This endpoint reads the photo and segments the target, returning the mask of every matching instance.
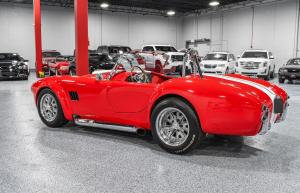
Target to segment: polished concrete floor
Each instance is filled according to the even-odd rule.
[[[289,113],[286,121],[275,126],[267,135],[261,136],[240,138],[236,137],[220,138],[210,137],[203,142],[198,149],[190,154],[183,156],[172,155],[164,152],[153,141],[151,136],[141,137],[131,134],[76,127],[71,124],[64,128],[54,129],[46,127],[39,119],[30,89],[30,85],[35,79],[31,76],[30,81],[0,81],[0,193],[34,193],[38,192],[61,193],[94,192],[167,193],[184,192],[188,193],[211,192],[236,192],[267,193],[300,192],[300,84],[286,84],[282,85],[291,96]]]

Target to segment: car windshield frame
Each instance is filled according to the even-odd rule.
[[[167,52],[178,52],[177,49],[172,46],[155,46],[156,51]]]
[[[139,64],[137,60],[133,54],[121,54],[120,56],[119,54],[116,64],[113,69],[112,69],[108,78],[108,80],[111,80],[117,73],[118,75],[118,71],[120,71],[119,67],[121,66],[123,67],[122,71],[126,72],[130,72],[134,66],[139,66]]]
[[[0,61],[20,61],[21,59],[21,58],[18,54],[8,53],[0,53]]]
[[[220,53],[209,53],[211,54],[207,54],[203,59],[204,60],[210,60],[223,61],[227,61],[228,59],[228,54]],[[216,57],[217,56],[219,57]]]
[[[242,58],[259,58],[268,59],[268,52],[264,51],[246,51],[246,53],[245,51],[241,57]]]

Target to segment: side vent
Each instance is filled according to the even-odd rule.
[[[78,93],[74,91],[70,91],[69,93],[71,100],[76,101],[78,101],[79,100]]]

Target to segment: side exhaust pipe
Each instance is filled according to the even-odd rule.
[[[98,123],[93,120],[85,119],[75,118],[74,121],[76,125],[88,127],[101,128],[101,129],[114,130],[128,132],[133,133],[137,133],[138,135],[142,135],[146,134],[146,131],[143,129],[141,129],[129,126],[116,125],[110,124]]]

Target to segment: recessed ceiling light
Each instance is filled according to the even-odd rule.
[[[109,6],[109,4],[104,2],[99,6],[102,8],[108,8]]]
[[[211,6],[218,6],[220,3],[217,1],[212,1],[208,4]]]
[[[172,16],[176,14],[176,12],[172,10],[169,10],[167,13],[167,15]]]

